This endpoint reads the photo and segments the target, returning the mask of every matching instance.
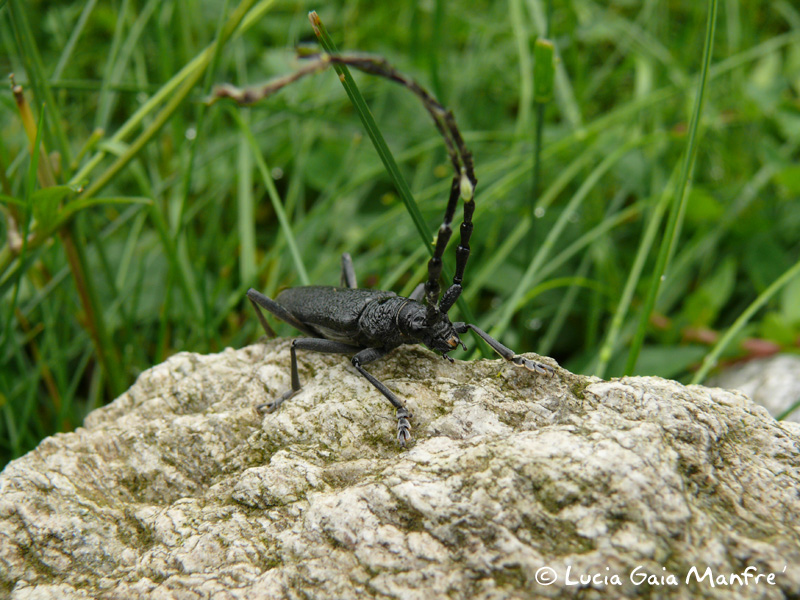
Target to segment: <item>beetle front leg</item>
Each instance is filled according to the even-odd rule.
[[[397,425],[397,438],[401,445],[405,446],[407,442],[411,439],[411,431],[410,420],[412,415],[399,399],[380,381],[364,369],[361,365],[374,361],[388,353],[389,350],[378,348],[368,348],[362,350],[351,359],[353,366],[375,387],[389,400],[396,409]]]
[[[460,334],[471,330],[489,344],[501,357],[515,365],[543,375],[552,376],[555,372],[554,368],[546,364],[530,360],[523,357],[507,347],[476,326],[468,323],[459,322],[453,324],[456,331]]]

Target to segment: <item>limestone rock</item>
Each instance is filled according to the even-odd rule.
[[[259,415],[253,405],[281,394],[289,384],[287,339],[207,356],[182,353],[143,373],[128,393],[88,416],[83,429],[46,439],[31,453],[9,464],[0,476],[0,594],[16,600],[99,598],[107,599],[456,598],[625,598],[646,595],[669,598],[779,598],[800,595],[800,425],[777,422],[743,394],[649,378],[626,378],[609,382],[574,375],[560,369],[549,379],[494,360],[449,363],[419,347],[399,349],[367,368],[406,401],[413,414],[413,443],[404,450],[394,441],[395,417],[389,403],[341,357],[301,352],[303,391],[273,414]]]

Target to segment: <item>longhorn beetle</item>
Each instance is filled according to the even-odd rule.
[[[345,65],[400,83],[420,98],[442,136],[455,172],[443,221],[439,228],[434,251],[428,263],[428,280],[416,288],[408,298],[400,297],[393,292],[358,288],[350,254],[342,255],[341,287],[311,286],[286,289],[272,299],[252,288],[246,293],[267,336],[276,336],[261,310],[265,309],[277,318],[291,325],[309,337],[294,339],[291,344],[291,388],[273,401],[258,405],[257,409],[272,412],[301,390],[297,362],[297,350],[350,355],[353,367],[387,398],[396,409],[398,442],[403,446],[411,438],[410,413],[398,397],[363,367],[401,345],[421,343],[453,362],[447,353],[459,346],[468,349],[458,335],[471,330],[490,345],[503,358],[515,365],[543,375],[553,375],[553,367],[520,356],[471,323],[449,321],[448,312],[461,294],[463,277],[470,251],[469,240],[473,230],[474,192],[476,184],[472,155],[466,147],[451,111],[447,110],[426,90],[379,58],[366,55],[340,55],[322,54],[315,57],[308,65],[292,74],[272,81],[259,90],[240,90],[227,86],[217,89],[216,97],[230,97],[241,103],[252,103],[304,76],[335,64]],[[456,269],[452,283],[440,297],[439,281],[442,270],[442,256],[452,233],[451,224],[460,197],[464,200],[464,213],[456,255]]]

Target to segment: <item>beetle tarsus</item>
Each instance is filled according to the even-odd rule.
[[[519,355],[516,355],[511,358],[511,362],[516,366],[524,368],[528,370],[542,375],[551,376],[555,374],[555,369],[548,365],[527,359]]]
[[[274,413],[286,401],[296,395],[299,390],[294,390],[290,389],[278,398],[270,402],[260,404],[255,407],[258,412],[269,414]]]
[[[410,420],[412,415],[405,407],[397,409],[397,420],[398,418],[397,431],[397,438],[400,445],[405,447],[407,442],[411,440],[411,431]]]

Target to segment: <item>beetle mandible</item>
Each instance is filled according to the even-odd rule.
[[[459,346],[466,347],[459,335],[471,330],[484,340],[501,356],[512,364],[543,375],[553,375],[554,367],[521,357],[472,323],[451,322],[447,314],[461,294],[464,272],[470,253],[469,241],[473,230],[472,218],[475,207],[474,193],[477,182],[471,153],[466,147],[451,111],[447,110],[425,89],[380,58],[358,54],[321,54],[297,72],[275,80],[256,91],[224,87],[217,90],[216,97],[230,97],[241,103],[253,103],[303,76],[336,64],[344,65],[400,83],[420,98],[442,136],[455,172],[445,213],[428,266],[428,278],[406,298],[398,296],[393,292],[358,288],[350,254],[342,255],[341,287],[309,286],[285,289],[274,300],[254,289],[249,289],[247,295],[265,332],[271,337],[276,336],[262,312],[262,308],[309,336],[294,339],[291,344],[291,388],[275,400],[256,406],[260,410],[273,411],[301,390],[297,361],[297,350],[350,355],[353,367],[387,398],[396,409],[398,442],[404,446],[411,438],[411,414],[400,399],[363,367],[404,344],[423,344],[452,362],[447,353]],[[452,283],[440,296],[442,257],[452,233],[451,225],[459,199],[464,199],[463,219],[460,229],[460,242],[456,250],[456,268]]]

